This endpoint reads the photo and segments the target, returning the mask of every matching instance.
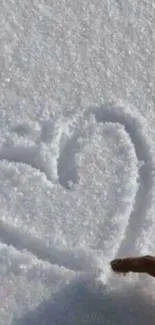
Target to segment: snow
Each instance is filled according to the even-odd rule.
[[[154,28],[155,6],[153,1],[142,0],[140,4],[132,0],[106,1],[30,0],[1,0],[0,25],[0,163],[0,205],[1,209],[0,228],[0,325],[7,325],[94,325],[155,324],[155,280],[147,275],[136,275],[118,276],[111,271],[109,263],[114,257],[130,256],[155,253],[155,223],[154,219],[155,203],[155,162],[154,53],[155,41]]]

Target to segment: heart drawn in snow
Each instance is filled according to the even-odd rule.
[[[12,160],[22,161],[17,163],[13,162],[8,154],[2,156],[11,162],[2,160],[0,164],[0,203],[3,213],[0,220],[12,231],[16,231],[23,235],[23,247],[27,248],[26,241],[37,238],[39,243],[43,243],[50,250],[65,251],[73,255],[83,252],[89,256],[93,253],[97,257],[100,253],[105,258],[113,257],[116,253],[123,238],[133,206],[137,189],[138,164],[135,150],[130,138],[123,125],[109,122],[98,123],[92,115],[85,119],[76,115],[69,123],[62,121],[57,126],[55,134],[59,134],[59,142],[57,137],[53,137],[53,133],[46,132],[46,123],[40,141],[44,142],[44,156],[42,160],[42,171],[46,172],[48,167],[48,173],[57,174],[53,169],[57,163],[58,181],[53,183],[46,178],[45,174],[36,169],[31,161],[31,154],[26,160],[17,158]],[[23,158],[24,147],[19,147],[14,153],[18,156],[21,149]],[[51,122],[47,123],[50,130],[49,125],[55,130]],[[35,157],[40,160],[40,155]],[[50,156],[50,161],[45,159]]]

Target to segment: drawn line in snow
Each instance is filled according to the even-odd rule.
[[[139,161],[141,165],[139,169],[139,188],[136,195],[132,213],[131,213],[128,226],[126,232],[124,240],[122,242],[118,251],[118,256],[123,255],[133,254],[134,244],[138,235],[139,235],[142,224],[147,223],[145,219],[147,213],[147,209],[150,207],[152,196],[153,179],[152,175],[153,165],[153,161],[149,147],[149,143],[147,137],[143,132],[144,125],[142,123],[140,116],[132,116],[132,111],[125,111],[124,107],[118,106],[114,106],[113,104],[109,104],[97,110],[96,109],[92,110],[98,122],[106,122],[119,123],[123,125],[131,140],[135,149],[136,154]],[[139,222],[136,221],[138,217]],[[135,252],[135,254],[139,252]]]
[[[75,160],[75,154],[80,150],[80,146],[78,143],[79,134],[73,134],[68,140],[65,145],[60,151],[60,155],[57,162],[58,162],[57,169],[58,167],[58,175],[59,181],[62,186],[67,189],[70,189],[69,184],[71,181],[73,184],[77,184],[78,182],[78,177],[77,168]]]
[[[18,146],[20,147],[16,147],[2,148],[0,151],[0,160],[7,160],[10,162],[18,162],[26,164],[31,166],[32,167],[37,169],[45,174],[48,180],[52,181],[51,173],[50,164],[46,164],[43,160],[42,155],[41,157],[39,148],[35,147],[36,146],[30,147],[26,147]]]
[[[89,253],[81,250],[68,251],[68,250],[59,249],[55,247],[49,247],[45,242],[41,241],[41,239],[31,236],[27,233],[21,232],[11,225],[7,224],[0,220],[0,242],[6,244],[6,245],[15,247],[18,251],[26,250],[35,255],[38,259],[49,262],[53,265],[57,265],[61,267],[62,266],[68,269],[75,271],[85,271],[89,272],[90,270],[94,270],[95,261],[96,259],[94,255],[91,251],[91,249]],[[96,273],[96,268],[95,271]]]
[[[23,145],[15,146],[8,146],[10,147],[4,145],[0,150],[0,160],[7,160],[10,162],[14,162],[26,164],[32,167],[37,169],[41,172],[45,174],[48,180],[55,183],[58,179],[57,166],[57,160],[59,156],[59,150],[61,135],[63,131],[60,121],[56,122],[55,120],[52,121],[43,121],[42,124],[40,135],[36,140],[35,145],[27,146],[21,146]],[[22,136],[24,137],[32,133],[32,128],[26,123],[24,124],[19,124],[12,128],[12,132],[15,132],[18,136]]]
[[[149,148],[149,143],[147,142],[147,138],[143,132],[142,124],[139,118],[134,117],[130,111],[126,112],[124,108],[114,106],[110,104],[102,108],[92,110],[92,112],[95,116],[97,121],[117,123],[124,125],[126,131],[130,137],[135,149],[138,160],[144,162],[143,166],[139,169],[139,189],[136,196],[133,211],[130,216],[130,219],[125,238],[122,242],[119,249],[118,254],[128,254],[133,253],[133,245],[140,230],[140,222],[142,223],[145,217],[151,201],[153,184],[152,179],[152,157]],[[51,263],[66,267],[75,270],[81,270],[81,265],[83,265],[83,269],[90,269],[91,265],[90,259],[91,253],[88,257],[85,253],[70,252],[48,247],[39,239],[33,238],[26,234],[26,235],[19,233],[16,229],[0,221],[0,240],[6,244],[14,246],[19,250],[26,249],[38,257],[39,259],[46,260]],[[50,174],[50,170],[46,169],[45,164],[38,159],[38,154],[37,147],[25,148],[17,147],[19,148],[3,148],[0,152],[0,160],[6,159],[11,162],[12,161],[26,163],[42,171],[47,175]],[[72,156],[72,170],[74,176],[74,167],[76,171],[76,166],[74,163],[74,150],[71,150]],[[62,176],[62,182],[65,186],[66,179]],[[137,216],[139,216],[139,223],[137,223]],[[89,112],[86,114],[90,114],[90,110]]]

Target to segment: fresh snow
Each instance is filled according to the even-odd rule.
[[[155,280],[147,275],[130,274],[125,277],[116,275],[111,271],[109,263],[113,258],[155,253],[155,110],[154,106],[155,98],[154,90],[155,6],[153,0],[137,2],[131,0],[121,1],[80,0],[76,1],[62,0],[53,1],[47,0],[1,0],[0,21],[0,203],[1,210],[0,223],[0,325],[94,325],[155,324]]]

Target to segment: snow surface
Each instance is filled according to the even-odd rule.
[[[113,258],[131,255],[154,254],[155,248],[155,117],[155,97],[154,84],[155,76],[154,59],[155,37],[155,5],[153,0],[136,2],[132,0],[105,1],[97,0],[56,0],[1,0],[0,21],[0,203],[1,210],[0,223],[0,325],[94,325],[155,324],[155,280],[145,275],[116,276],[110,269],[109,263]]]

